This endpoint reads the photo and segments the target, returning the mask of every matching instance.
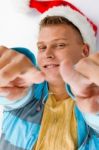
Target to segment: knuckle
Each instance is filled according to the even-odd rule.
[[[28,59],[25,55],[21,55],[21,63],[22,61],[23,65],[30,66],[32,67],[32,64],[30,60],[29,61],[29,57]]]
[[[8,79],[11,75],[10,71],[3,71],[2,73],[2,77],[6,79]]]
[[[8,48],[4,46],[0,46],[0,55],[6,54],[4,53],[8,50],[10,50]]]
[[[14,64],[19,66],[19,64],[21,68],[24,67],[22,68],[26,67],[24,68],[28,67],[32,67],[33,66],[30,60],[29,61],[29,57],[28,59],[24,54],[14,51],[13,50],[11,57],[13,54],[14,58],[14,60],[12,56],[11,58],[11,64],[12,62],[14,66]]]
[[[3,49],[8,49],[8,48],[2,45],[0,46],[0,50]]]
[[[81,65],[87,65],[89,61],[88,58],[84,58],[80,60],[79,63]]]
[[[20,53],[11,49],[10,50],[9,54],[12,55],[10,56],[15,58],[20,55]]]
[[[83,72],[87,69],[89,65],[89,61],[88,58],[84,58],[82,59],[75,65],[75,69],[78,71]]]
[[[94,57],[99,58],[99,52],[94,55],[96,56]]]
[[[20,53],[13,51],[12,54],[14,56],[14,60],[12,56],[12,62],[16,64],[20,63],[24,60],[23,59],[24,56]]]
[[[25,63],[26,59],[24,55],[22,54],[20,54],[19,57],[20,62],[21,62]]]
[[[10,49],[12,54],[12,55],[16,56],[20,56],[23,55],[23,54],[13,49]]]
[[[19,53],[15,51],[12,50],[11,53],[13,56],[17,56]]]
[[[91,59],[95,59],[99,58],[99,52],[96,53],[91,55],[90,56]]]

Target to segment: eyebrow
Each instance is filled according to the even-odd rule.
[[[69,39],[62,38],[60,39],[55,39],[51,41],[51,42],[63,40],[67,41]],[[37,42],[37,45],[42,44],[45,42],[43,41],[39,41],[41,42]]]

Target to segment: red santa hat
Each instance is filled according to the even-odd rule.
[[[96,50],[96,38],[97,28],[95,24],[80,11],[80,10],[70,3],[62,0],[58,1],[54,0],[55,1],[42,1],[28,0],[24,0],[24,7],[26,2],[26,8],[28,5],[28,8],[32,9],[34,8],[38,10],[41,14],[40,20],[42,20],[44,17],[49,16],[62,16],[66,18],[74,24],[80,31],[82,35],[84,42],[88,44],[90,48],[91,52]]]

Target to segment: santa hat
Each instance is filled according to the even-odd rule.
[[[74,24],[80,31],[82,35],[84,42],[88,44],[91,51],[91,52],[96,50],[96,38],[97,28],[95,24],[80,11],[80,10],[70,3],[65,1],[59,0],[61,1],[55,1],[57,0],[51,1],[42,1],[28,0],[24,0],[24,7],[26,2],[26,8],[28,5],[28,8],[32,9],[34,8],[38,10],[41,14],[40,21],[47,16],[62,16],[66,18]],[[21,1],[23,0],[19,0]]]

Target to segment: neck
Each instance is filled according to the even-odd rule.
[[[49,86],[49,91],[51,91],[56,99],[58,101],[63,100],[69,97],[67,91],[66,93],[65,83],[63,82],[59,83],[50,83]]]

